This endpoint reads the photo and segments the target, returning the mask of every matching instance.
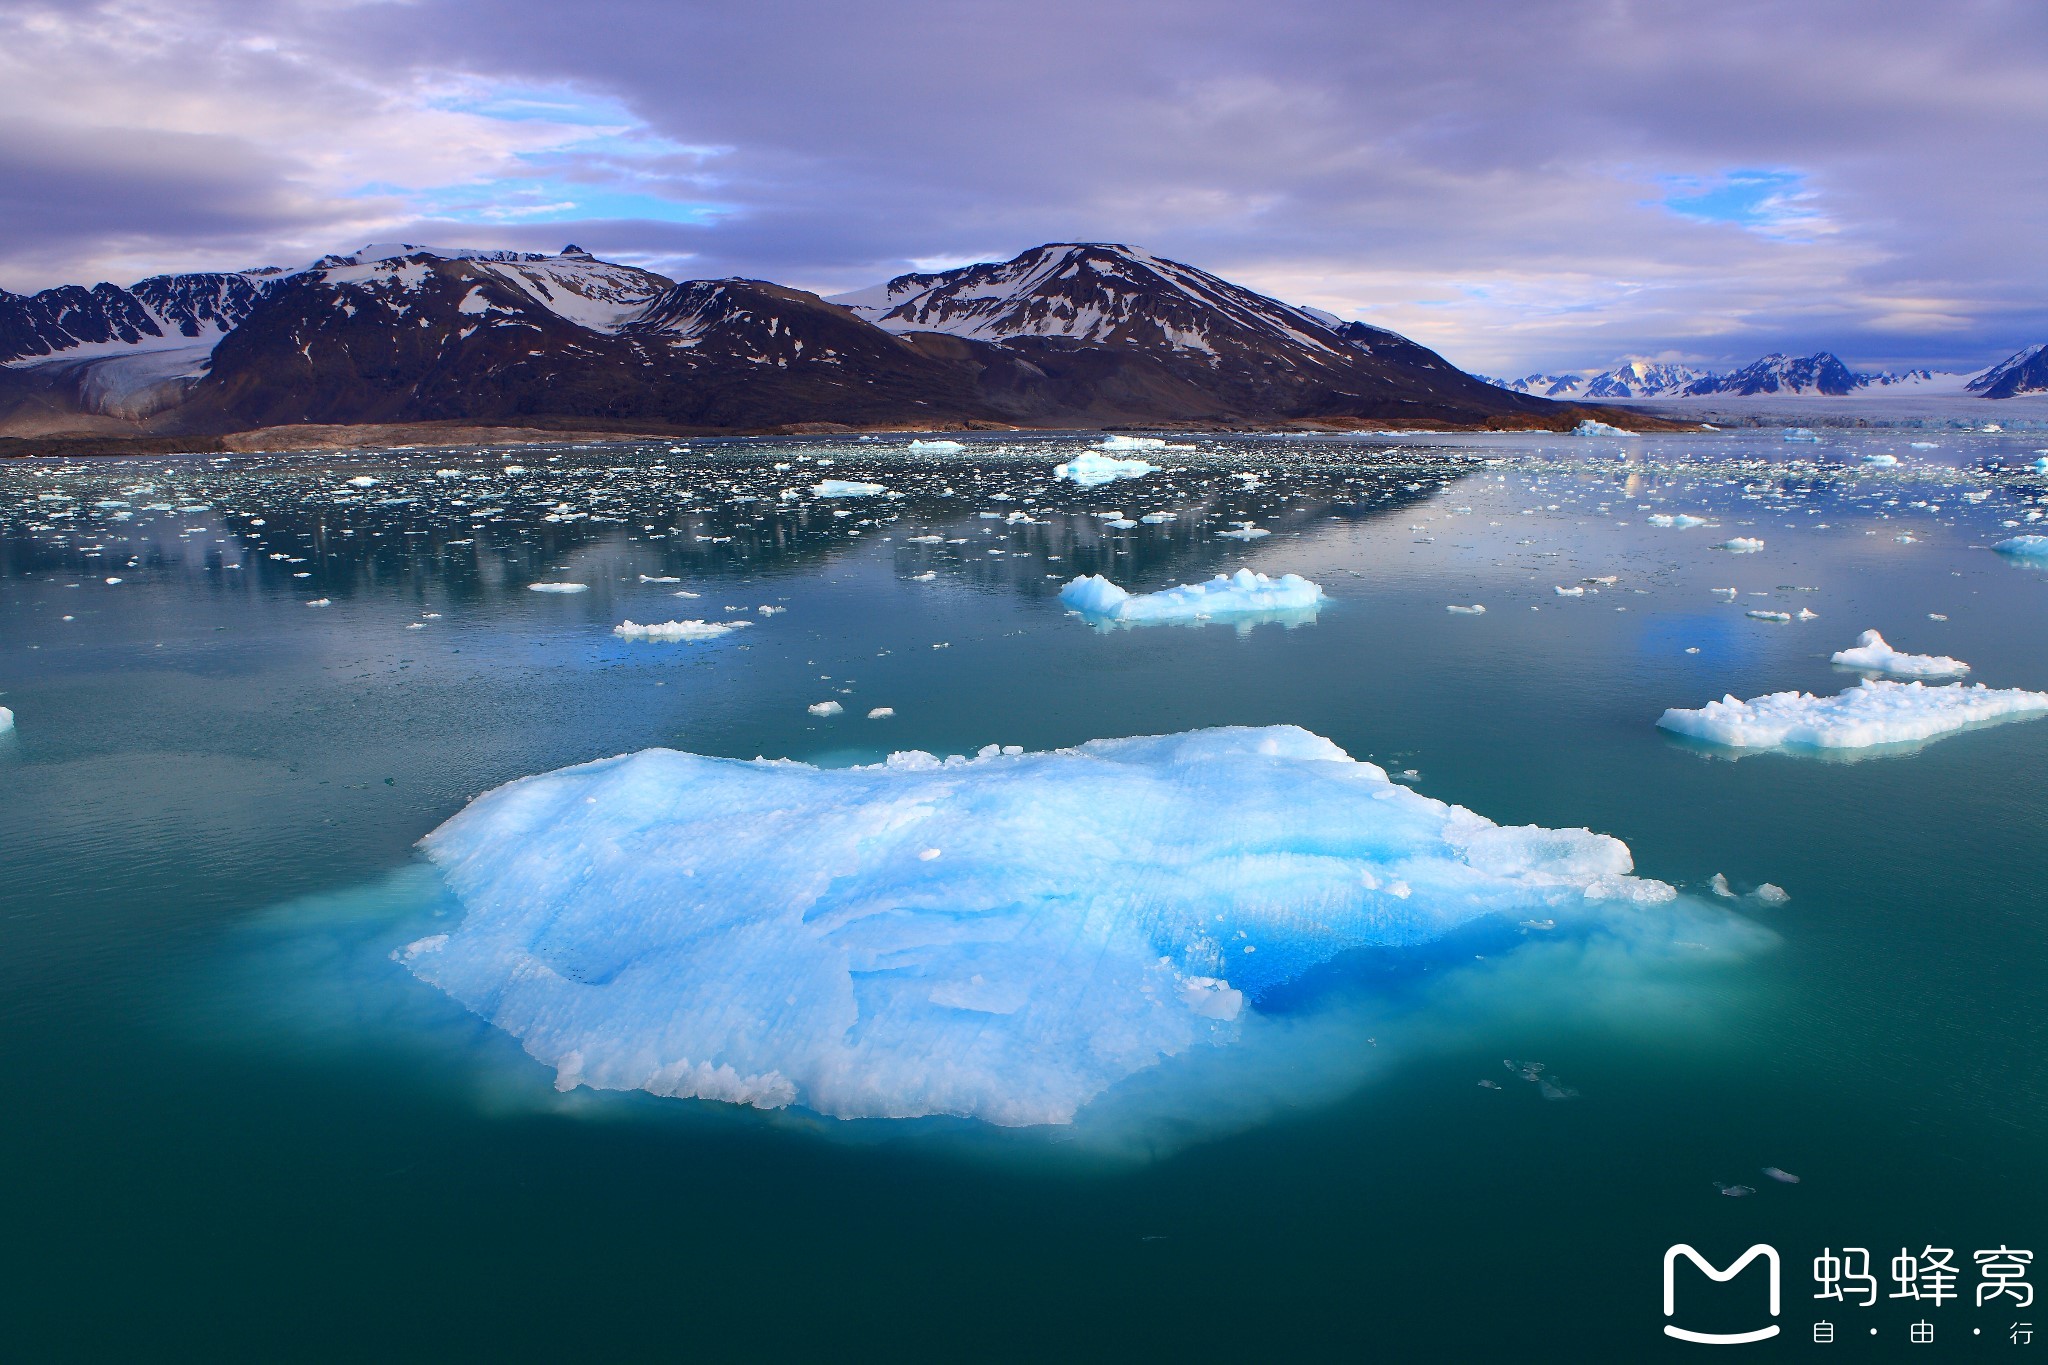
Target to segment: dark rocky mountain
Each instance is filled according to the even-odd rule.
[[[1998,399],[2030,394],[2048,393],[2048,343],[2039,343],[2024,349],[1972,379],[1967,386],[1968,391],[1989,398]]]
[[[979,424],[1031,426],[1323,424],[1568,427],[1589,412],[1490,387],[1396,333],[1280,303],[1196,269],[1118,245],[1062,244],[1038,248],[1011,261],[906,277],[836,301],[756,280],[673,281],[570,248],[559,254],[434,249],[398,243],[323,258],[304,270],[175,277],[136,286],[0,297],[0,338],[22,338],[0,372],[0,429],[40,434],[121,429],[213,435],[291,425],[456,423],[650,430],[757,430],[819,425],[925,428]]]

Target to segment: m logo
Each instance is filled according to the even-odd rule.
[[[1779,1254],[1767,1244],[1754,1244],[1725,1270],[1717,1269],[1688,1244],[1677,1244],[1668,1248],[1663,1258],[1663,1307],[1666,1318],[1673,1316],[1676,1310],[1675,1266],[1681,1256],[1691,1261],[1711,1282],[1724,1283],[1731,1280],[1757,1259],[1762,1258],[1767,1264],[1769,1275],[1769,1315],[1774,1318],[1779,1315],[1781,1306]],[[1667,1323],[1663,1328],[1665,1335],[1681,1340],[1704,1344],[1740,1344],[1760,1341],[1776,1336],[1781,1329],[1775,1323],[1751,1331],[1735,1333],[1709,1333],[1693,1331]]]

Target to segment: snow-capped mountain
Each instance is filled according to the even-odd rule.
[[[2038,343],[2026,348],[1969,380],[1966,386],[1968,391],[1988,398],[1999,399],[2029,394],[2048,393],[2048,343]]]
[[[1790,357],[1774,352],[1728,375],[1704,377],[1687,386],[1685,396],[1729,395],[1746,397],[1808,395],[1847,396],[1859,387],[1859,377],[1831,352],[1821,352],[1805,357]]]
[[[0,428],[219,433],[296,423],[564,423],[642,429],[752,429],[818,423],[879,426],[1318,422],[1429,425],[1571,425],[1580,412],[1488,387],[1401,335],[1276,301],[1203,271],[1125,246],[1066,243],[1035,248],[1010,261],[900,278],[833,302],[766,282],[734,279],[678,282],[569,247],[557,255],[396,242],[323,257],[309,265],[114,287],[0,297],[0,341],[15,340],[0,368]]]
[[[1581,398],[1606,401],[1666,397],[1684,392],[1687,387],[1709,376],[1707,372],[1680,365],[1641,361],[1628,361],[1596,376],[1533,374],[1520,379],[1488,381],[1510,390],[1550,398]]]
[[[56,359],[79,359],[212,343],[243,319],[262,291],[258,277],[247,274],[203,273],[152,277],[125,289],[105,282],[92,287],[62,286],[23,296],[0,291],[0,364],[34,363]]]

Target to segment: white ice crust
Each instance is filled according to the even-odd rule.
[[[1971,671],[1968,664],[1952,657],[1903,653],[1891,647],[1876,629],[1862,632],[1855,647],[1835,652],[1831,661],[1838,665],[1908,677],[1942,677],[1958,675]]]
[[[824,770],[788,760],[739,761],[654,749],[516,781],[479,798],[422,842],[466,912],[459,926],[394,953],[407,968],[514,1036],[568,1088],[633,1089],[849,1117],[973,1116],[1001,1126],[1062,1123],[1116,1082],[1192,1048],[1233,1043],[1263,993],[1354,947],[1420,947],[1482,917],[1629,916],[1675,898],[1669,885],[1635,877],[1625,844],[1582,829],[1508,828],[1407,789],[1309,731],[1283,725],[1107,740],[1040,754],[990,746],[974,759],[907,752],[874,766]]]
[[[614,633],[628,639],[671,641],[701,641],[715,639],[749,626],[750,622],[743,620],[716,622],[693,619],[652,624],[639,624],[626,620],[614,628]]]
[[[1744,701],[1730,695],[1698,709],[1668,709],[1657,724],[1665,728],[1727,747],[1845,750],[1928,740],[1987,721],[2048,713],[2048,694],[2014,689],[1995,690],[1979,685],[1927,686],[1922,683],[1867,680],[1841,694],[1823,697],[1791,690]]]
[[[1320,586],[1293,573],[1274,577],[1242,568],[1233,575],[1219,574],[1205,583],[1186,584],[1147,594],[1133,594],[1097,574],[1074,578],[1060,591],[1063,604],[1084,614],[1122,622],[1187,622],[1210,618],[1256,614],[1312,612],[1328,599]]]

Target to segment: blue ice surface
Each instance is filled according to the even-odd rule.
[[[394,953],[407,968],[510,1034],[557,1073],[556,1084],[807,1109],[838,1118],[958,1115],[1007,1126],[1068,1123],[1097,1096],[1168,1058],[1234,1046],[1260,1026],[1262,1001],[1288,1009],[1287,987],[1357,949],[1406,951],[1527,920],[1624,932],[1676,896],[1667,884],[1635,877],[1625,844],[1582,829],[1508,828],[1410,790],[1307,730],[1282,725],[1106,740],[1035,754],[989,747],[973,759],[904,752],[874,766],[829,770],[784,760],[739,761],[654,749],[519,780],[484,795],[422,841],[464,911],[459,925]]]

